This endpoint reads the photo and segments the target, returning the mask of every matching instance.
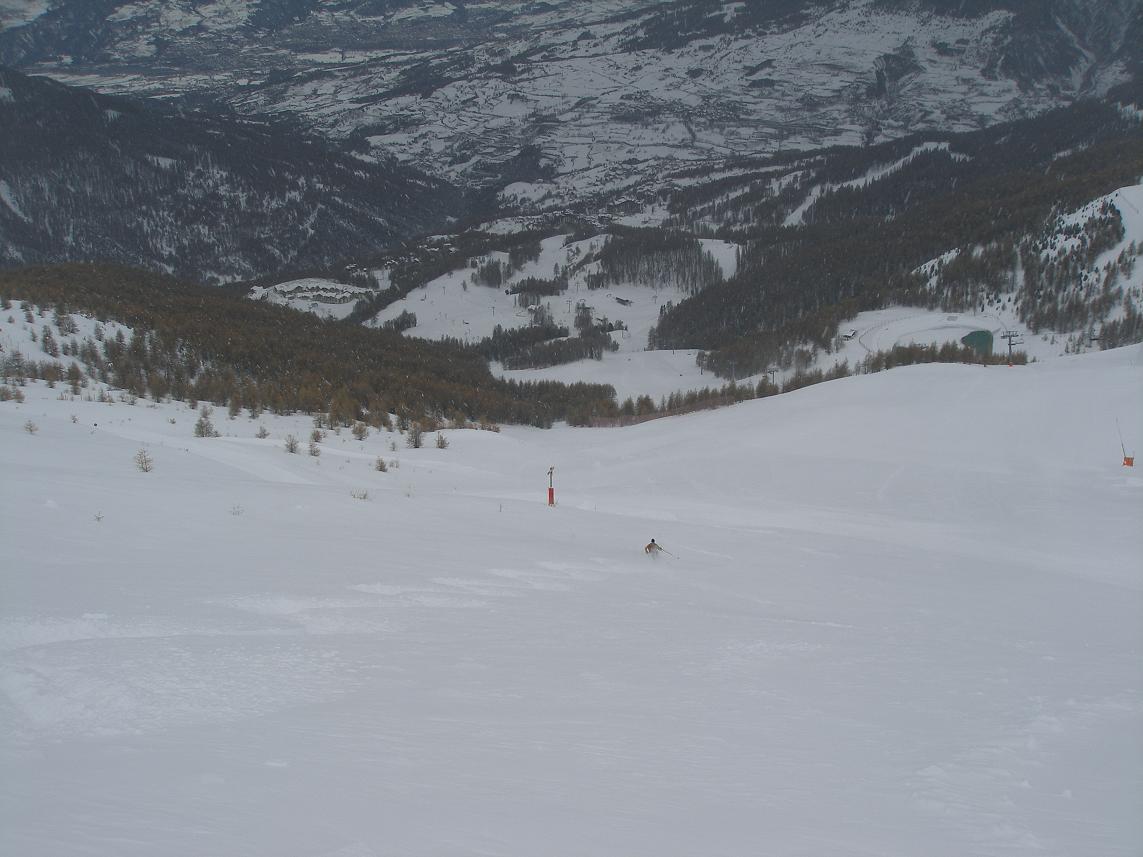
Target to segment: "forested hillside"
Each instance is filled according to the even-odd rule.
[[[743,166],[735,176],[677,193],[671,200],[674,225],[716,229],[719,236],[743,244],[737,275],[719,287],[705,289],[668,312],[651,336],[654,348],[707,348],[707,366],[719,372],[754,373],[776,363],[788,365],[794,349],[802,345],[830,349],[839,323],[857,312],[899,303],[961,310],[1021,289],[1026,295],[1026,319],[1035,328],[1070,330],[1100,317],[1098,306],[1090,311],[1048,309],[1048,284],[1026,251],[1057,215],[1143,177],[1143,132],[1138,111],[1112,103],[1084,102],[1066,110],[966,135],[913,138],[881,146],[838,150]],[[934,281],[919,268],[959,247],[963,261]],[[1057,293],[1066,279],[1057,267],[1053,279]]]
[[[392,413],[430,428],[445,423],[456,425],[500,421],[549,427],[556,419],[582,423],[617,413],[612,387],[548,382],[520,383],[495,379],[474,349],[401,337],[395,332],[321,321],[307,314],[225,295],[221,291],[137,270],[109,266],[71,265],[0,272],[0,295],[5,313],[25,313],[25,323],[34,327],[43,349],[53,357],[72,357],[76,367],[69,375],[88,374],[137,396],[206,402],[251,411],[325,413],[330,424],[345,425],[357,420],[380,424]],[[76,341],[66,320],[71,311],[120,322],[135,330],[127,341]],[[53,360],[42,365],[36,354],[3,354],[4,377],[17,380],[31,375],[59,382],[70,378]],[[32,306],[55,308],[52,317],[36,317]]]

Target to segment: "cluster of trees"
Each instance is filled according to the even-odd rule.
[[[699,353],[697,360],[699,366],[721,377],[732,379],[773,369],[798,369],[808,365],[819,351],[830,352],[836,342],[838,326],[861,310],[861,302],[850,297],[835,304],[825,304],[809,311],[800,317],[789,318],[772,330],[763,330],[747,335],[736,336],[728,339],[725,345],[717,346],[718,338],[710,340],[716,346]],[[651,341],[661,347],[680,347],[662,343],[659,333],[663,326],[661,322],[651,333]]]
[[[685,233],[652,229],[625,229],[616,233],[597,254],[599,272],[587,276],[587,286],[593,289],[602,288],[619,283],[633,283],[638,285],[657,286],[666,284],[679,285],[693,294],[711,285],[721,283],[723,279],[722,267],[702,246],[698,239]]]
[[[1016,283],[1017,248],[1013,240],[1009,239],[992,243],[975,251],[960,252],[950,259],[938,262],[930,304],[935,304],[945,311],[961,311],[976,305],[981,305],[983,300],[1014,290]]]
[[[494,259],[478,264],[472,275],[473,283],[493,288],[501,288],[504,282],[511,274],[511,268],[505,263]]]
[[[955,362],[988,365],[1006,364],[1010,361],[1007,353],[985,355],[965,345],[950,342],[940,345],[922,345],[918,344],[898,345],[889,350],[870,353],[858,364],[858,373],[865,374],[876,372],[901,366],[924,363],[951,363]],[[1026,352],[1014,351],[1011,357],[1011,363],[1023,365],[1028,362]]]
[[[568,327],[557,325],[549,319],[545,318],[540,323],[518,328],[505,329],[502,325],[496,325],[491,336],[484,339],[473,348],[485,359],[504,363],[546,342],[569,336]]]
[[[936,264],[927,305],[954,312],[1012,303],[1020,319],[1033,331],[1071,332],[1103,323],[1120,304],[1133,308],[1133,302],[1119,283],[1131,275],[1140,250],[1133,243],[1127,246],[1116,260],[1097,270],[1094,265],[1099,256],[1123,241],[1125,231],[1119,211],[1105,202],[1097,213],[1083,222],[1064,225],[1059,218],[1054,218],[1036,234],[1009,236],[981,247],[960,250],[950,259]]]
[[[383,328],[397,332],[401,332],[417,326],[417,315],[405,309],[396,317],[384,323]]]
[[[1044,329],[1060,332],[1070,331],[1105,320],[1113,308],[1125,299],[1119,278],[1130,276],[1139,252],[1133,241],[1114,262],[1099,272],[1092,266],[1099,256],[1123,241],[1125,232],[1120,213],[1105,203],[1100,212],[1082,224],[1073,224],[1070,228],[1049,232],[1038,240],[1026,240],[1020,247],[1020,261],[1023,272],[1023,279],[1018,297],[1020,317],[1033,331]],[[1067,247],[1056,246],[1060,237],[1067,241]],[[1126,299],[1128,308],[1133,303]]]
[[[541,243],[529,234],[526,234],[507,247],[508,260],[489,259],[483,262],[473,262],[475,268],[472,277],[474,284],[497,288],[502,287],[512,275],[526,264],[538,260],[541,252]],[[536,281],[538,288],[541,281]]]
[[[781,390],[764,381],[757,385],[730,383],[716,387],[708,387],[698,390],[676,392],[661,398],[658,403],[648,395],[627,398],[620,406],[617,414],[610,416],[601,416],[592,420],[591,425],[600,427],[633,425],[653,419],[728,406],[736,403],[779,393]]]
[[[593,327],[580,331],[578,336],[552,340],[536,344],[506,356],[501,360],[506,369],[525,369],[540,368],[574,362],[583,359],[601,360],[604,352],[618,350],[618,345],[601,328]]]
[[[581,313],[576,320],[577,336],[570,337],[568,328],[554,323],[547,312],[537,312],[533,324],[522,328],[506,329],[497,324],[492,334],[473,347],[484,358],[500,362],[506,369],[525,369],[540,368],[568,363],[583,359],[601,359],[604,352],[617,350],[618,346],[608,335],[617,326],[604,320],[594,321],[588,312],[585,324]]]
[[[1139,312],[1131,301],[1124,299],[1124,316],[1103,323],[1100,330],[1099,336],[1101,348],[1113,348],[1143,341],[1143,313]]]
[[[561,419],[584,422],[617,412],[613,389],[606,385],[503,381],[493,377],[477,351],[454,344],[407,339],[396,333],[325,321],[303,313],[237,298],[160,275],[113,266],[71,265],[0,272],[0,295],[5,302],[17,297],[42,306],[56,306],[62,317],[73,311],[120,322],[136,331],[131,338],[67,344],[89,375],[139,396],[166,397],[252,411],[327,413],[330,420],[346,425],[358,420],[376,424],[391,412],[422,421],[439,420],[523,423],[546,427]]]
[[[518,302],[526,306],[538,302],[540,298],[555,296],[560,294],[567,290],[568,284],[566,279],[546,279],[531,277],[527,277],[519,280],[510,287],[510,293],[520,296]]]

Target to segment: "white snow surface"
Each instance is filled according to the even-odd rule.
[[[1143,346],[1013,367],[926,365],[854,377],[728,408],[615,429],[447,431],[448,448],[407,449],[398,434],[328,434],[320,458],[284,453],[284,435],[309,436],[308,417],[213,418],[222,437],[193,438],[196,414],[184,404],[85,400],[37,382],[22,388],[26,401],[0,401],[0,769],[0,853],[16,855],[584,855],[1137,856],[1143,848],[1143,472],[1122,465],[1119,433],[1129,453],[1143,449]],[[0,317],[0,345],[42,360],[17,311]],[[672,554],[652,559],[641,548],[653,536]],[[554,467],[556,507],[546,506],[547,468]],[[132,465],[140,448],[155,461],[149,474]]]

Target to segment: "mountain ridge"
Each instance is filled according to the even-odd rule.
[[[0,123],[18,132],[0,135],[0,264],[8,266],[75,260],[99,260],[138,265],[214,284],[306,267],[327,267],[366,248],[382,249],[411,236],[443,226],[466,210],[463,194],[446,183],[397,164],[362,160],[298,132],[292,125],[192,112],[150,100],[99,94],[0,68]]]

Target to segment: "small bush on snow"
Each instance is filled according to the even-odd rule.
[[[153,468],[153,459],[149,455],[145,449],[140,449],[136,454],[134,460],[137,469],[144,473],[151,472]]]

